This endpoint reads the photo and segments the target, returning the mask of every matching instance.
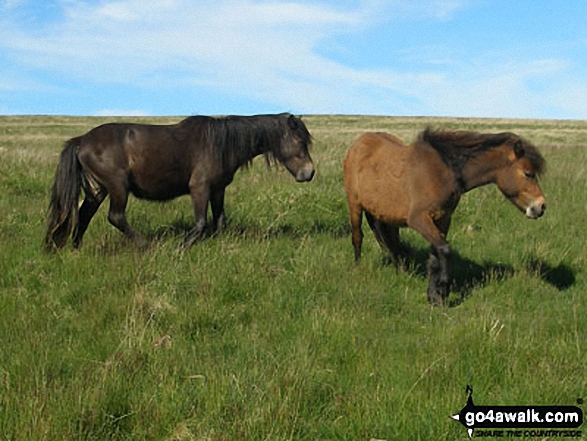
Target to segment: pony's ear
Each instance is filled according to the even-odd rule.
[[[297,130],[299,127],[299,122],[298,118],[293,115],[289,115],[288,120],[288,126],[289,126],[291,130]]]
[[[522,141],[519,139],[514,143],[514,152],[516,156],[518,159],[524,156],[525,154],[525,149],[524,149]]]

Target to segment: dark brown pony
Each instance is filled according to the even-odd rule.
[[[365,133],[351,145],[344,161],[344,182],[349,207],[356,264],[360,261],[363,234],[361,228],[363,211],[380,246],[386,251],[394,264],[398,264],[399,240],[399,227],[409,227],[420,233],[431,245],[428,267],[429,276],[428,299],[432,304],[443,304],[449,293],[451,280],[448,265],[451,250],[446,238],[452,215],[462,195],[479,186],[495,183],[507,199],[532,219],[540,218],[545,210],[545,199],[536,178],[544,169],[545,161],[534,146],[513,133],[481,134],[465,131],[450,131],[425,129],[414,144],[407,146],[395,136],[384,133]]]
[[[47,249],[62,248],[73,230],[73,247],[79,247],[89,223],[106,196],[110,195],[108,221],[136,244],[145,244],[144,240],[127,222],[125,213],[129,192],[139,198],[160,201],[168,200],[190,193],[195,214],[195,227],[188,233],[185,244],[189,246],[203,236],[207,225],[207,209],[210,202],[215,231],[224,225],[224,203],[225,189],[232,181],[236,171],[255,157],[264,153],[268,165],[271,160],[280,161],[298,182],[310,181],[314,174],[314,168],[308,149],[312,139],[303,121],[291,114],[278,115],[234,116],[222,118],[199,116],[190,117],[174,125],[106,124],[95,128],[84,135],[67,141],[62,152],[51,194],[45,243]],[[80,188],[84,188],[85,198],[78,213]]]

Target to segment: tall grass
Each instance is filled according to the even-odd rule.
[[[300,185],[282,168],[267,169],[262,160],[237,175],[226,196],[228,231],[181,252],[178,245],[193,221],[188,197],[161,204],[130,200],[128,221],[151,239],[147,250],[134,250],[106,220],[107,201],[92,222],[79,252],[67,247],[55,256],[41,252],[48,195],[62,143],[107,119],[62,117],[0,117],[0,193],[0,438],[20,440],[89,439],[250,440],[381,439],[393,440],[466,439],[465,430],[448,417],[466,404],[465,385],[472,384],[477,404],[572,404],[587,394],[587,316],[584,229],[587,148],[587,123],[575,121],[546,121],[309,116],[304,119],[314,137],[315,181]],[[538,221],[528,221],[491,186],[466,194],[458,208],[448,237],[457,254],[452,265],[457,280],[449,308],[431,308],[426,302],[426,242],[411,231],[402,231],[402,238],[414,251],[406,272],[386,267],[372,234],[366,231],[363,263],[354,269],[340,163],[352,139],[365,130],[387,130],[408,141],[428,124],[490,132],[515,131],[540,147],[549,164],[542,185],[547,197],[547,213]],[[135,121],[166,123],[180,118],[136,118]]]

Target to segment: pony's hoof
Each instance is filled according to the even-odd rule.
[[[144,250],[148,248],[150,244],[150,243],[146,238],[142,237],[138,237],[133,239],[133,244],[136,249],[140,250]]]
[[[203,235],[195,236],[188,235],[181,243],[179,247],[182,250],[186,250],[190,248],[200,241],[204,239]]]
[[[446,297],[448,297],[448,293],[445,297],[442,292],[440,292],[435,288],[431,288],[429,287],[427,294],[429,303],[433,306],[438,306],[440,307],[445,306],[446,302],[445,301]]]
[[[443,298],[439,297],[435,298],[431,298],[429,297],[428,299],[431,306],[437,307],[441,307],[445,306],[445,302]]]

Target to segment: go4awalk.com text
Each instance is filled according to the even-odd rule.
[[[582,432],[580,428],[583,423],[583,410],[576,406],[478,406],[473,403],[472,394],[472,388],[468,387],[469,396],[466,404],[459,413],[450,417],[459,422],[467,429],[469,437],[493,437],[506,438],[529,437],[552,438],[582,438]]]

